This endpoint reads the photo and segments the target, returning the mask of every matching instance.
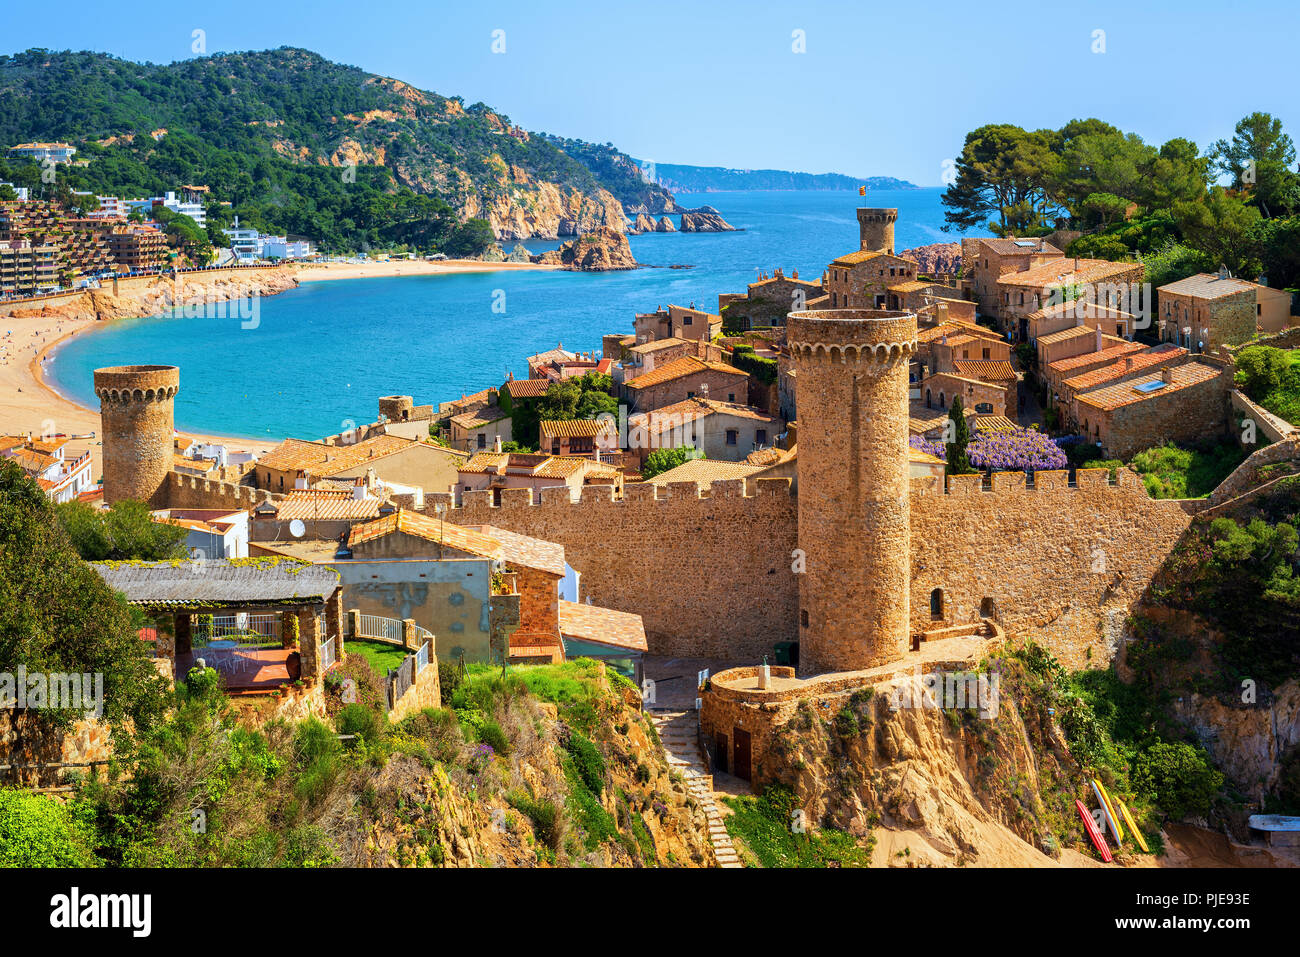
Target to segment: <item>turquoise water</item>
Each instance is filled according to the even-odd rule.
[[[435,403],[502,383],[508,370],[526,376],[524,357],[562,342],[567,350],[600,352],[602,333],[631,332],[633,315],[670,303],[716,309],[718,292],[739,292],[763,270],[778,266],[814,279],[834,257],[858,248],[857,206],[899,207],[895,241],[898,249],[958,238],[941,232],[940,188],[920,190],[857,192],[742,192],[680,196],[683,205],[713,205],[741,232],[715,234],[650,234],[629,239],[636,259],[649,266],[692,265],[690,269],[649,268],[607,274],[529,271],[313,282],[261,301],[256,328],[241,328],[241,318],[155,317],[115,322],[76,338],[60,349],[49,367],[49,381],[65,394],[93,408],[92,371],[96,367],[124,364],[173,364],[182,370],[175,420],[179,429],[238,436],[317,437],[375,419],[379,395],[410,394],[418,404]],[[557,244],[528,243],[535,249]]]

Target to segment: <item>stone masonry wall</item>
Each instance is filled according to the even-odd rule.
[[[982,476],[949,476],[947,495],[933,478],[912,480],[912,628],[917,631],[934,626],[929,599],[933,589],[942,589],[944,623],[969,623],[986,611],[1016,640],[1036,639],[1071,668],[1104,666],[1115,654],[1129,606],[1140,597],[1158,568],[1186,530],[1199,504],[1149,498],[1136,474],[1121,468],[1116,486],[1111,486],[1107,469],[1078,470],[1076,487],[1069,487],[1067,471],[1037,472],[1033,490],[1026,487],[1024,473],[994,473],[991,491],[983,491]]]

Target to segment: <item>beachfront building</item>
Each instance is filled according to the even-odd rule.
[[[60,246],[52,243],[35,244],[25,239],[0,240],[0,297],[31,296],[57,290],[59,283]]]
[[[93,487],[90,450],[67,451],[68,439],[60,437],[40,438],[29,434],[22,436],[0,436],[0,455],[16,463],[29,478],[33,479],[52,502],[61,503],[72,500]]]

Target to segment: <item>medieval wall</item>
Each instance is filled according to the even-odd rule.
[[[530,489],[503,489],[500,506],[492,506],[487,492],[465,492],[463,505],[447,513],[447,520],[459,524],[489,524],[564,545],[567,563],[582,572],[582,597],[602,606],[642,615],[651,654],[705,656],[751,661],[771,652],[774,642],[797,639],[798,587],[791,563],[796,534],[795,502],[787,480],[759,480],[755,496],[745,496],[743,480],[716,482],[703,493],[694,482],[627,485],[623,500],[614,501],[611,486],[585,486],[579,503],[570,502],[568,488],[542,489],[540,503],[530,504]],[[435,502],[445,497],[426,497],[426,511],[432,515]]]
[[[242,485],[205,479],[176,472],[169,472],[159,494],[159,503],[154,507],[180,509],[228,509],[232,511],[252,509],[265,500],[280,501],[284,496]]]
[[[935,627],[930,600],[933,589],[941,589],[943,624],[972,621],[985,611],[1006,629],[1011,641],[1032,639],[1049,648],[1068,668],[1103,667],[1116,653],[1128,612],[1188,526],[1200,503],[1150,499],[1136,474],[1121,468],[1117,485],[1110,485],[1108,469],[1078,470],[1076,487],[1069,486],[1067,471],[1038,471],[1033,488],[1027,488],[1024,473],[994,473],[990,490],[984,491],[982,476],[949,476],[946,495],[933,477],[912,480],[912,628],[917,631]]]
[[[977,620],[985,598],[1011,641],[1033,639],[1047,646],[1070,667],[1102,666],[1114,656],[1128,611],[1190,523],[1201,503],[1149,499],[1135,474],[1123,469],[1112,487],[1107,470],[1079,470],[1075,488],[1064,471],[1038,472],[1034,488],[1026,488],[1024,473],[997,473],[985,492],[981,476],[950,476],[948,493],[932,478],[911,480],[911,629],[917,631]],[[673,483],[657,489],[628,484],[623,501],[613,501],[610,487],[586,486],[580,503],[569,502],[566,489],[542,490],[542,502],[529,505],[529,490],[503,490],[501,506],[492,506],[486,493],[467,493],[465,506],[450,510],[446,519],[459,524],[490,524],[565,545],[567,563],[582,572],[583,600],[643,616],[651,655],[716,657],[752,663],[771,653],[776,641],[798,640],[798,582],[790,555],[796,547],[796,502],[784,480],[759,480],[755,496],[742,495],[743,482],[731,480],[701,491],[694,483]],[[943,590],[943,621],[931,621],[929,598],[935,587]],[[426,499],[429,514],[442,496]]]

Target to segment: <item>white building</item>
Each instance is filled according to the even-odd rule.
[[[75,147],[66,143],[56,142],[54,143],[29,143],[19,144],[9,149],[8,154],[14,157],[35,159],[38,163],[50,160],[56,163],[69,163],[76,151]]]
[[[52,502],[59,503],[70,501],[92,487],[91,457],[89,450],[80,452],[70,459],[66,454],[67,438],[39,438],[28,436],[0,436],[0,455],[15,461],[28,477],[34,479]]]
[[[231,512],[220,509],[161,509],[151,513],[155,522],[182,526],[187,530],[186,549],[194,560],[217,560],[249,557],[249,512],[242,510]]]

